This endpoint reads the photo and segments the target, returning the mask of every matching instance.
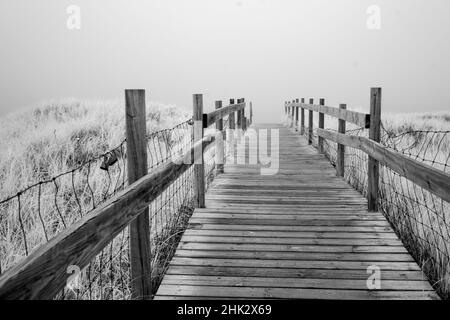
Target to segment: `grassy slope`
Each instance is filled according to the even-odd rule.
[[[0,200],[14,194],[20,190],[43,179],[47,179],[60,173],[68,171],[81,164],[118,146],[124,139],[125,123],[123,101],[79,101],[73,100],[53,101],[43,104],[31,111],[12,114],[0,119]],[[173,126],[187,119],[189,115],[183,110],[177,107],[154,103],[150,103],[147,107],[147,126],[149,133],[154,131]]]

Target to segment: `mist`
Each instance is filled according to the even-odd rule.
[[[67,97],[86,99],[121,99],[125,88],[145,88],[149,100],[191,107],[193,93],[204,93],[205,111],[214,109],[214,101],[243,97],[253,102],[255,122],[273,122],[279,120],[283,112],[284,101],[299,98],[325,98],[328,105],[347,103],[349,109],[369,110],[369,87],[379,86],[383,88],[383,112],[411,112],[448,111],[450,96],[450,40],[449,2],[442,0],[353,1],[349,0],[240,0],[154,0],[62,1],[2,0],[0,4],[0,82],[0,114],[31,107],[41,101]],[[67,8],[73,4],[80,8],[81,29],[69,29]],[[380,29],[371,29],[366,25],[370,15],[367,10],[373,4],[380,8]]]

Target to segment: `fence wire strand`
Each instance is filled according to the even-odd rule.
[[[450,299],[450,204],[395,172],[387,167],[380,165],[378,200],[379,209],[386,217],[408,250],[425,272],[433,286],[442,297]],[[381,144],[386,147],[444,172],[449,172],[450,162],[450,131],[428,130],[420,130],[397,132],[393,129],[388,129],[382,122]],[[368,181],[368,155],[357,149],[345,147],[345,168],[344,179],[353,187],[367,197]],[[337,150],[337,143],[324,139],[324,153],[334,167],[336,166]],[[368,129],[355,127],[345,131],[347,135],[368,137]],[[312,145],[317,147],[317,130],[313,129]],[[309,128],[305,126],[304,135],[308,140]],[[291,123],[292,119],[288,116],[287,123]],[[327,129],[337,132],[337,129]]]
[[[63,230],[82,218],[118,192],[126,187],[128,179],[126,161],[126,139],[118,147],[72,170],[36,184],[0,202],[0,237],[0,274],[19,263],[37,248],[52,239]],[[150,219],[151,263],[151,274],[153,294],[156,292],[194,208],[194,175],[192,166],[163,191],[149,206]],[[129,232],[127,227],[117,236],[81,271],[75,266],[67,272],[73,275],[65,288],[54,299],[131,299],[131,278],[129,254]],[[159,166],[187,152],[193,145],[193,126],[190,120],[171,128],[147,134],[148,167],[150,172]],[[209,186],[215,174],[215,157],[216,149],[213,144],[204,154],[205,166],[205,183]],[[215,126],[211,126],[205,133],[215,131]],[[228,128],[228,121],[224,121],[224,129]]]

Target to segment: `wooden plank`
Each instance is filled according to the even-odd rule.
[[[330,253],[315,252],[313,253],[297,252],[285,252],[263,251],[259,252],[253,251],[246,251],[200,250],[189,250],[177,249],[175,255],[177,257],[183,257],[199,259],[209,258],[216,259],[249,259],[254,261],[261,260],[278,260],[313,261],[317,262],[321,261],[362,262],[367,261],[379,263],[380,262],[415,262],[408,253],[404,254],[396,253]]]
[[[368,216],[360,215],[338,215],[334,216],[330,215],[310,214],[310,215],[274,214],[266,214],[262,215],[258,214],[252,214],[246,213],[242,214],[236,213],[196,213],[194,218],[211,218],[234,219],[255,219],[253,220],[264,219],[266,220],[275,219],[296,221],[301,220],[353,220],[376,221],[385,221],[385,218],[383,216],[375,215],[366,215]]]
[[[301,109],[301,115],[300,134],[303,135],[304,135],[305,131],[305,110],[302,106]],[[301,100],[302,105],[303,103],[304,105],[305,100],[303,97]]]
[[[325,120],[324,117],[324,113],[320,112],[319,115],[319,120],[318,127],[322,129],[324,129]],[[320,153],[324,153],[323,138],[319,137],[318,142],[318,149]],[[319,104],[319,105],[324,106],[325,104],[325,99],[320,99]]]
[[[181,242],[178,248],[182,250],[206,250],[239,251],[251,251],[262,252],[266,251],[287,252],[303,252],[316,253],[320,252],[325,253],[402,253],[406,254],[407,252],[405,248],[401,245],[395,246],[366,246],[344,245],[340,246],[322,245],[302,245],[280,244],[253,244],[231,243],[201,243]]]
[[[313,111],[311,110],[309,110],[309,115],[308,120],[309,118],[308,125],[308,144],[311,145],[312,145],[313,141]],[[314,101],[313,99],[310,99],[310,103],[311,105],[315,102]]]
[[[275,298],[286,299],[294,299],[298,298],[309,299],[350,299],[355,300],[378,299],[394,299],[403,300],[410,299],[414,300],[419,299],[438,299],[437,295],[432,291],[397,291],[367,290],[338,290],[316,289],[278,288],[261,288],[239,287],[207,286],[171,285],[165,285],[160,290],[160,294],[164,295],[201,296],[223,297],[232,298],[240,297],[249,299],[256,298],[262,298],[271,299]]]
[[[126,112],[126,124],[127,156],[128,184],[132,184],[144,176],[148,174],[147,159],[147,141],[145,95],[145,90],[125,90]],[[149,299],[152,295],[151,272],[150,226],[149,209],[145,208],[129,226],[129,241],[132,299]]]
[[[241,219],[207,218],[198,218],[194,217],[190,219],[192,223],[225,224],[258,225],[267,225],[284,226],[288,225],[297,226],[358,226],[362,227],[371,226],[385,227],[390,225],[387,221],[378,221],[356,220],[330,220],[326,219],[318,220],[319,219],[300,220],[290,221],[292,220],[269,219]]]
[[[336,165],[337,175],[341,177],[344,177],[345,173],[345,146],[341,144],[338,144],[337,147],[336,161]],[[340,119],[338,123],[338,132],[344,134],[346,133],[346,124],[345,120]],[[346,104],[342,104],[338,107],[341,109],[346,109]]]
[[[281,288],[309,288],[332,289],[343,290],[341,289],[362,290],[368,290],[367,285],[367,280],[361,279],[321,279],[299,278],[260,277],[212,276],[181,275],[171,274],[164,278],[162,285],[176,285],[182,283],[183,285],[206,286],[241,287],[258,287]],[[383,280],[381,290],[408,291],[428,291],[432,290],[428,281],[420,280]]]
[[[301,298],[330,296],[340,299],[349,298],[361,299],[361,297],[391,299],[407,296],[417,298],[437,298],[426,278],[396,235],[382,214],[378,212],[367,213],[367,201],[335,174],[331,166],[324,157],[319,157],[312,146],[307,146],[307,139],[297,136],[287,128],[281,128],[280,133],[280,169],[277,175],[265,177],[259,175],[258,166],[227,165],[224,174],[214,181],[206,197],[207,208],[196,209],[184,234],[156,297],[169,298],[209,298],[213,299],[283,297]],[[386,286],[375,295],[365,286],[369,276],[368,267],[376,265],[382,269],[382,283],[386,281]],[[264,124],[264,128],[280,128]]]

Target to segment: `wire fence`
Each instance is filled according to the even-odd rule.
[[[126,186],[128,181],[126,165],[126,140],[118,147],[70,171],[59,175],[47,181],[42,181],[5,200],[0,203],[0,273],[4,272],[19,263],[37,248],[50,240],[63,230],[76,222]],[[170,185],[149,205],[150,219],[150,227],[152,283],[153,294],[155,293],[173,255],[183,232],[194,209],[193,168],[191,167]],[[129,248],[129,233],[127,227],[117,236],[82,271],[76,266],[69,266],[68,275],[73,275],[65,288],[54,298],[59,299],[131,299]],[[186,153],[193,145],[193,122],[189,120],[174,127],[149,134],[147,138],[148,167],[150,172],[162,164],[170,161],[175,157]],[[205,167],[205,179],[208,187],[215,176],[215,148],[211,147],[204,153]],[[215,125],[207,130],[214,133]]]
[[[379,191],[378,200],[379,209],[386,217],[408,250],[425,272],[435,288],[443,298],[450,298],[450,204],[400,175],[396,172],[384,166],[380,166]],[[448,172],[450,165],[450,131],[417,130],[397,133],[393,130],[388,130],[382,124],[382,131],[381,144],[390,149],[398,152],[421,162],[432,166],[444,172]],[[365,152],[345,146],[345,166],[344,179],[353,187],[367,197],[368,183],[368,156]],[[324,154],[335,167],[337,155],[337,144],[331,141],[324,140]],[[356,128],[345,131],[347,135],[368,137],[368,130],[363,128]],[[318,147],[317,129],[313,129],[312,145]],[[305,127],[304,134],[308,140],[309,128]],[[333,131],[337,130],[327,128]]]
[[[118,147],[79,166],[67,172],[58,175],[50,179],[39,182],[0,202],[0,272],[4,272],[21,261],[38,247],[47,242],[69,226],[78,221],[85,215],[90,212],[119,191],[123,189],[127,181],[127,176],[125,160],[121,155],[126,155],[126,141],[123,141]],[[108,163],[114,163],[115,165],[106,170]]]

